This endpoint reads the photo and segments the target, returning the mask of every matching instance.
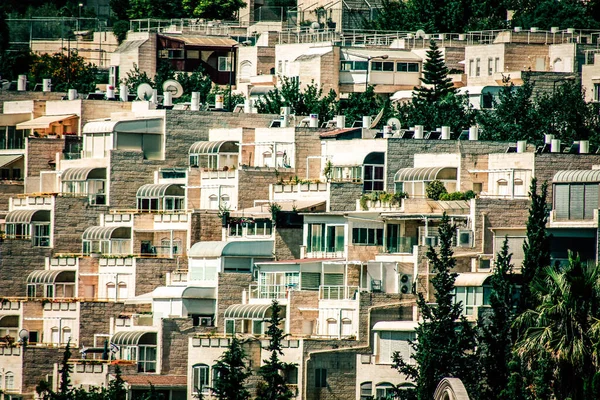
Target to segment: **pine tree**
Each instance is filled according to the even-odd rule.
[[[449,71],[444,61],[442,54],[434,40],[431,40],[429,49],[426,54],[428,58],[423,65],[423,76],[420,81],[428,87],[423,86],[416,88],[413,97],[413,102],[438,102],[444,98],[449,94],[455,94],[455,90],[451,80],[448,76]]]
[[[286,336],[283,331],[279,326],[283,319],[280,315],[281,309],[275,298],[272,303],[272,312],[267,333],[269,337],[269,343],[267,350],[271,352],[271,356],[267,360],[263,360],[264,365],[260,368],[259,373],[263,381],[257,391],[257,396],[256,400],[287,400],[292,399],[294,395],[287,386],[284,375],[291,365],[280,360],[279,356],[283,355],[281,343]]]
[[[411,343],[414,353],[415,366],[408,360],[404,360],[401,355],[395,352],[393,367],[416,383],[417,399],[422,400],[430,400],[440,380],[450,376],[461,378],[470,391],[474,390],[478,372],[474,357],[475,343],[475,333],[470,325],[462,316],[462,303],[454,303],[454,284],[457,274],[452,271],[456,265],[451,246],[456,227],[449,222],[449,217],[444,213],[439,229],[440,243],[439,253],[431,246],[427,253],[431,269],[436,275],[430,280],[434,290],[435,301],[433,305],[419,292],[417,303],[423,320],[416,329],[418,341]]]
[[[121,371],[120,367],[117,365],[115,369],[115,378],[110,381],[108,385],[107,393],[107,399],[114,400],[126,400],[127,395],[127,391],[125,387],[125,383],[122,378]]]
[[[520,296],[520,312],[535,308],[535,299],[531,296],[530,289],[530,285],[535,278],[541,278],[545,267],[549,266],[550,260],[549,237],[546,230],[546,226],[549,214],[549,206],[547,203],[547,182],[542,183],[539,194],[537,191],[537,179],[533,178],[531,182],[529,195],[531,200],[527,225],[527,239],[523,246],[524,254],[524,258],[522,266],[522,286]]]
[[[250,398],[250,393],[245,387],[245,382],[251,374],[247,367],[245,362],[246,356],[239,339],[233,336],[228,348],[223,354],[217,362],[214,368],[217,372],[217,378],[212,390],[219,400],[246,400]]]
[[[72,393],[70,376],[72,372],[72,366],[69,362],[72,354],[70,348],[70,339],[69,339],[63,353],[63,358],[59,369],[60,379],[58,391],[56,395],[57,400],[68,399],[71,397]]]
[[[503,245],[497,256],[494,272],[490,280],[491,287],[490,302],[490,311],[480,323],[480,339],[478,347],[478,353],[482,369],[482,379],[480,391],[482,398],[492,398],[512,400],[512,397],[506,397],[507,393],[505,393],[511,373],[509,367],[512,357],[512,335],[511,328],[514,317],[514,302],[515,286],[511,279],[514,272],[508,247],[508,239],[505,238]]]

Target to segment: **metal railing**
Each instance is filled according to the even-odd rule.
[[[360,291],[358,286],[331,285],[321,285],[319,288],[319,299],[326,300],[345,300],[347,299],[356,300],[357,293]]]
[[[265,285],[251,284],[249,290],[251,300],[252,299],[283,299],[287,298],[287,293],[289,290],[293,290],[293,286],[289,285]]]

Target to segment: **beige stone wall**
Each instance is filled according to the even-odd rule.
[[[45,265],[45,257],[51,256],[52,248],[32,247],[31,240],[6,239],[0,242],[0,294],[5,297],[22,297],[26,296],[27,278],[29,274],[35,270],[43,270]]]
[[[303,329],[306,324],[313,323],[313,330],[318,318],[318,311],[300,310],[301,308],[306,309],[316,309],[319,305],[319,291],[305,291],[291,291],[289,294],[289,314],[290,318],[289,327],[290,331],[288,332],[293,336],[302,336],[306,334]]]
[[[242,300],[242,293],[244,290],[248,290],[249,286],[252,281],[252,275],[248,273],[219,273],[219,278],[217,290],[218,299],[217,302],[217,314],[215,317],[215,324],[218,332],[223,333],[224,331],[224,322],[223,318],[225,310],[230,306],[236,304],[241,304]],[[240,331],[240,326],[236,326],[236,331]]]
[[[178,268],[185,268],[187,259],[185,258],[178,259],[162,258],[148,258],[138,257],[136,260],[136,273],[135,277],[136,281],[135,286],[135,296],[151,292],[158,286],[164,286],[166,283],[166,273],[175,271]]]
[[[585,100],[589,102],[589,101],[600,100],[594,98],[594,83],[600,83],[592,78],[600,76],[600,54],[594,54],[594,63],[585,65],[582,66],[581,79],[582,88],[584,89],[585,93]]]
[[[375,259],[375,256],[381,252],[381,246],[352,245],[348,245],[348,260],[357,260],[365,262]]]
[[[53,170],[48,161],[54,161],[57,153],[61,153],[64,148],[64,138],[41,138],[29,137],[27,140],[26,149],[27,155],[26,160],[27,164],[26,169],[26,177],[35,177],[39,176],[41,171]]]
[[[107,212],[109,207],[101,206],[90,206],[87,197],[70,197],[56,196],[55,201],[54,226],[54,247],[58,252],[69,253],[80,253],[82,250],[82,233],[89,227],[99,225],[99,215]]]
[[[46,375],[53,375],[54,363],[60,363],[63,356],[64,348],[43,347],[29,346],[23,353],[22,359],[23,365],[22,390],[21,393],[27,396],[27,398],[34,398],[35,390],[36,386],[40,383],[40,380],[45,379]]]
[[[94,119],[107,118],[111,117],[111,113],[124,112],[130,112],[132,104],[131,102],[112,101],[94,100],[81,100],[81,119],[80,123],[82,128],[89,121]]]
[[[493,233],[492,229],[503,227],[525,227],[528,216],[529,200],[481,199],[477,199],[475,203],[475,214],[477,222],[474,239],[475,248],[485,254],[493,254]],[[485,246],[481,246],[485,243]]]
[[[21,194],[24,193],[24,186],[23,182],[19,181],[9,181],[7,182],[0,182],[0,215],[8,212],[9,199],[17,194]]]
[[[295,165],[296,175],[305,180],[307,176],[307,158],[311,156],[317,156],[321,155],[321,140],[319,136],[319,130],[307,128],[296,128],[295,135],[295,147],[296,151],[295,160]],[[321,175],[321,164],[317,158],[309,161],[308,179],[319,179]]]
[[[238,209],[248,208],[254,206],[254,200],[260,199],[269,200],[269,185],[277,183],[281,179],[286,180],[291,178],[295,173],[286,171],[285,169],[279,169],[277,173],[274,168],[256,170],[251,167],[244,167],[238,170]]]
[[[303,231],[302,227],[296,228],[281,228],[277,227],[275,233],[275,260],[288,260],[300,258],[300,247],[303,242]]]
[[[218,215],[218,211],[214,210],[204,210],[202,211],[194,212],[191,216],[190,248],[195,242],[206,241],[220,241],[222,238],[222,220]]]

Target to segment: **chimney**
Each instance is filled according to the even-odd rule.
[[[551,144],[551,153],[560,153],[561,147],[561,141],[558,139],[552,139]]]
[[[339,115],[335,117],[336,119],[336,127],[339,129],[344,129],[346,126],[345,115]]]
[[[521,140],[523,141],[517,141],[517,153],[524,153],[526,149],[527,145],[527,141],[525,140]]]
[[[580,140],[579,143],[579,153],[582,154],[588,154],[589,152],[589,141],[587,140]]]
[[[473,126],[469,128],[469,139],[470,141],[474,141],[478,140],[478,132],[479,130],[477,126]]]
[[[416,125],[414,128],[414,139],[423,139],[424,135],[423,136],[424,131],[424,127],[421,125]]]
[[[551,144],[552,140],[554,139],[554,135],[552,134],[545,134],[544,143],[547,144]]]
[[[371,124],[371,116],[363,116],[362,121],[362,127],[365,128],[369,129]]]
[[[198,92],[192,92],[191,99],[191,108],[190,106],[191,111],[199,111],[200,101],[200,93]]]
[[[309,127],[312,128],[318,128],[318,123],[319,121],[318,116],[319,118],[318,114],[310,114],[309,123]],[[363,118],[364,120],[364,117]]]
[[[43,79],[43,92],[51,92],[51,79]]]
[[[17,89],[19,91],[26,91],[27,77],[26,75],[20,75],[18,76]]]
[[[77,98],[77,90],[75,89],[69,89],[68,92],[68,100],[76,100]]]
[[[128,89],[127,85],[121,83],[119,91],[120,100],[124,102],[127,102],[128,100]]]
[[[163,106],[168,107],[172,106],[173,105],[172,100],[172,93],[170,92],[164,92],[163,95]]]
[[[253,100],[251,99],[246,99],[244,102],[244,113],[252,113]]]
[[[445,140],[449,140],[450,138],[450,127],[448,126],[442,126],[441,133],[442,131],[441,139]]]

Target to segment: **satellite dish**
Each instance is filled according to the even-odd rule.
[[[163,84],[163,92],[169,92],[172,94],[172,98],[178,98],[182,96],[184,92],[182,85],[177,81],[172,79],[168,80],[166,80]]]
[[[21,329],[18,334],[20,339],[24,342],[29,340],[29,331],[25,329]]]
[[[310,27],[311,31],[318,30],[320,29],[320,24],[318,22],[315,22],[311,23]]]
[[[139,100],[149,100],[151,99],[153,94],[153,90],[152,86],[146,83],[142,83],[144,84],[140,84],[137,88],[137,96]]]
[[[386,124],[387,126],[391,126],[393,131],[397,131],[400,130],[401,126],[399,119],[395,118],[391,118],[387,120]]]
[[[423,30],[420,29],[415,32],[415,36],[418,38],[424,38],[426,34]]]

